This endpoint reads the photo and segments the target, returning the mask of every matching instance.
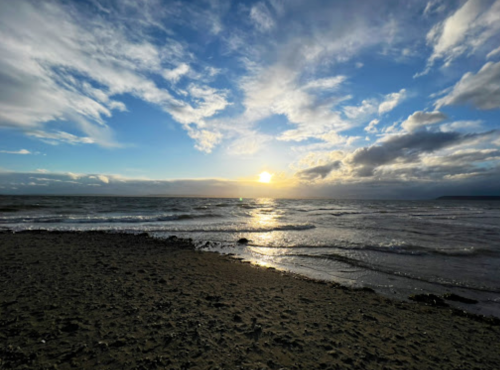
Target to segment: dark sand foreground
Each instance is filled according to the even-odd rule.
[[[303,280],[291,275],[252,266],[214,254],[193,251],[187,241],[162,241],[142,236],[95,233],[62,233],[29,232],[17,234],[0,233],[0,369],[330,369],[500,369],[500,328],[497,322],[461,315],[447,308],[429,307],[422,304],[391,301],[368,291],[347,289],[336,285]]]

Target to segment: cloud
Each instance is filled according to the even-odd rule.
[[[110,183],[109,182],[109,178],[107,176],[103,175],[97,175],[96,177],[101,181],[106,184]]]
[[[324,165],[317,166],[300,171],[296,173],[296,176],[303,179],[312,180],[319,178],[323,179],[329,175],[332,171],[338,169],[343,163],[339,161],[334,161],[334,162]]]
[[[432,1],[428,1],[423,13],[427,16],[434,13],[439,13],[445,10],[446,6],[446,5],[442,3],[442,0],[430,0]]]
[[[371,116],[377,112],[377,107],[379,104],[376,99],[366,99],[361,102],[361,104],[357,106],[348,106],[344,107],[344,113],[348,118],[353,119],[365,119],[370,116]]]
[[[53,145],[57,145],[61,142],[71,144],[73,145],[78,144],[90,144],[94,143],[94,139],[90,137],[79,137],[75,135],[62,131],[46,132],[39,130],[32,131],[27,131],[26,135],[37,138],[49,144]]]
[[[268,31],[275,27],[275,23],[273,18],[268,8],[264,2],[259,2],[251,8],[250,13],[250,17],[253,22],[258,29],[263,32]]]
[[[162,17],[172,16],[158,3],[149,2],[141,8],[135,8],[130,5],[111,2],[106,5],[111,7],[106,16],[101,16],[76,3],[68,4],[57,2],[33,2],[22,0],[0,4],[0,85],[0,127],[12,127],[44,140],[59,141],[55,137],[47,138],[61,133],[48,133],[44,126],[53,121],[59,121],[76,128],[84,134],[80,142],[109,146],[118,146],[112,130],[105,122],[116,111],[126,111],[125,104],[115,99],[126,94],[158,106],[168,113],[186,129],[188,124],[203,125],[206,118],[210,117],[227,106],[226,93],[204,85],[202,73],[212,76],[210,70],[204,66],[196,76],[197,80],[187,91],[187,96],[182,99],[175,97],[173,91],[165,87],[159,87],[154,81],[162,76],[174,84],[187,74],[191,64],[197,63],[193,56],[180,41],[162,37],[153,41],[149,33],[152,27],[165,30],[160,21]],[[66,137],[61,141],[74,142],[79,140]],[[194,8],[187,6],[184,10],[194,14]],[[134,17],[124,16],[133,10]]]
[[[495,49],[489,52],[486,57],[488,59],[493,57],[497,55],[498,54],[500,54],[500,46]]]
[[[417,111],[408,117],[401,125],[406,131],[412,132],[431,125],[439,123],[447,119],[446,115],[438,111],[430,112]]]
[[[389,112],[392,110],[401,102],[406,98],[406,90],[402,88],[399,92],[386,95],[384,101],[379,105],[378,109],[378,113],[381,115],[385,113]]]
[[[188,135],[196,141],[195,147],[199,150],[207,153],[211,153],[215,146],[221,142],[222,138],[222,134],[219,132],[215,132],[207,130],[200,130],[188,129]]]
[[[303,87],[304,90],[312,89],[327,90],[336,89],[346,80],[346,76],[339,75],[339,76],[325,78],[315,79],[317,80],[312,80],[306,83]]]
[[[31,152],[25,149],[21,149],[21,150],[16,151],[0,150],[0,153],[13,154],[23,155],[32,154]]]
[[[436,60],[443,59],[446,67],[459,56],[469,52],[474,52],[489,40],[498,35],[500,28],[500,23],[498,20],[500,16],[500,1],[476,0],[468,0],[457,10],[450,16],[441,22],[437,23],[427,34],[427,43],[432,46],[433,51],[428,61],[427,69],[422,74],[427,73]]]
[[[343,99],[335,96],[325,96],[319,97],[310,90],[332,89],[332,81],[338,84],[345,79],[341,77],[332,77],[327,80],[309,81],[303,88],[298,82],[298,72],[285,66],[277,65],[269,68],[258,68],[255,74],[243,79],[242,88],[245,93],[245,97],[243,103],[246,109],[246,115],[249,120],[256,121],[275,114],[286,116],[290,124],[297,126],[297,129],[287,130],[278,135],[278,140],[287,141],[301,141],[311,137],[316,137],[332,130],[342,130],[348,128],[350,124],[343,120],[338,112],[332,111],[333,107]]]
[[[417,131],[410,133],[390,136],[380,143],[368,147],[360,148],[354,151],[345,161],[350,164],[357,175],[362,177],[369,176],[373,176],[375,169],[383,165],[394,163],[396,161],[403,162],[419,162],[421,154],[434,152],[445,148],[461,144],[478,139],[486,138],[492,136],[495,132],[490,132],[475,134],[462,134],[455,132],[445,132]]]
[[[444,106],[453,105],[461,105],[470,104],[479,109],[486,110],[500,108],[500,63],[487,62],[475,75],[471,72],[466,73],[447,95],[434,102],[437,109]]]
[[[441,166],[445,165],[450,166],[450,165],[459,166],[469,165],[471,163],[476,162],[480,162],[495,161],[500,159],[500,150],[496,149],[474,149],[469,149],[457,150],[442,156],[430,156],[426,158],[423,158],[422,162],[426,166]]]
[[[362,112],[356,113],[357,107],[342,109],[339,104],[353,97],[349,92],[342,93],[341,89],[348,87],[346,75],[331,72],[334,65],[342,65],[366,51],[399,43],[404,37],[412,37],[413,32],[398,33],[399,22],[387,22],[387,11],[391,14],[391,20],[402,14],[402,9],[374,6],[372,2],[338,4],[313,1],[307,3],[299,2],[283,2],[284,12],[272,19],[275,25],[271,28],[281,31],[278,37],[261,37],[257,40],[255,34],[239,32],[228,38],[228,49],[238,54],[247,73],[239,81],[238,86],[243,93],[242,104],[244,120],[249,127],[270,116],[283,116],[291,127],[277,135],[277,140],[301,142],[310,139],[318,139],[332,131],[338,133],[358,126]],[[383,114],[391,110],[404,99],[405,90],[375,99],[366,98],[366,109],[370,115],[379,113]],[[255,9],[261,6],[262,2],[255,5]]]
[[[381,98],[372,98],[363,100],[361,104],[357,106],[348,106],[344,107],[344,113],[349,119],[365,121],[378,113],[379,116],[391,111],[399,104],[407,98],[407,94],[405,89],[401,89],[399,92],[391,93],[386,95]]]
[[[457,121],[440,125],[440,130],[445,132],[454,131],[464,131],[471,132],[471,131],[480,129],[482,126],[483,121],[479,120],[475,120],[473,121]]]
[[[378,131],[378,130],[375,126],[381,121],[378,119],[374,119],[363,129],[369,133],[377,133]]]
[[[235,155],[250,155],[254,154],[260,150],[266,143],[272,140],[272,136],[263,134],[256,132],[251,131],[249,132],[243,132],[240,137],[233,139],[227,149],[227,153]]]
[[[168,70],[164,70],[162,74],[165,79],[174,83],[178,82],[182,76],[186,75],[190,70],[189,64],[184,63],[179,64],[175,69]]]
[[[296,165],[292,166],[302,183],[315,183],[310,185],[317,195],[350,194],[351,197],[363,197],[363,190],[381,197],[387,196],[393,198],[399,193],[408,197],[432,194],[442,195],[451,190],[463,189],[465,194],[495,190],[490,181],[500,180],[500,152],[498,148],[500,141],[500,132],[494,131],[468,133],[419,130],[382,137],[377,143],[351,151],[307,152]],[[334,176],[328,176],[334,170]],[[387,192],[380,190],[385,188]],[[457,123],[456,127],[462,126]]]
[[[112,174],[100,175],[81,174],[77,175],[62,173],[46,173],[42,175],[35,172],[0,172],[0,185],[3,194],[46,194],[69,195],[115,195],[150,196],[198,196],[221,197],[233,197],[237,199],[242,196],[246,197],[285,196],[289,194],[287,188],[275,188],[256,182],[241,182],[215,178],[199,179],[153,180],[128,178]]]

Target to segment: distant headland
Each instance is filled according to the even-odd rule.
[[[500,196],[442,196],[435,199],[440,200],[472,200],[491,201],[500,201]]]

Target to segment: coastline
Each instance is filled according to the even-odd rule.
[[[495,369],[500,361],[498,320],[483,318],[445,307],[433,307],[422,304],[390,300],[367,290],[346,288],[337,284],[311,280],[291,274],[242,263],[232,258],[208,252],[194,251],[189,241],[178,239],[159,240],[142,235],[112,234],[101,232],[39,232],[0,232],[0,368],[68,369],[72,367],[80,368],[263,369],[324,369],[347,368],[382,369],[460,368]]]

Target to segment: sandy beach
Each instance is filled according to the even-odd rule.
[[[352,290],[336,284],[307,280],[294,275],[251,265],[212,253],[195,251],[189,242],[177,239],[159,240],[146,236],[98,233],[26,232],[18,233],[2,232],[0,236],[0,369],[330,369],[498,369],[500,362],[500,331],[499,320],[481,318],[446,307],[434,307],[422,303],[393,301],[366,290]]]

